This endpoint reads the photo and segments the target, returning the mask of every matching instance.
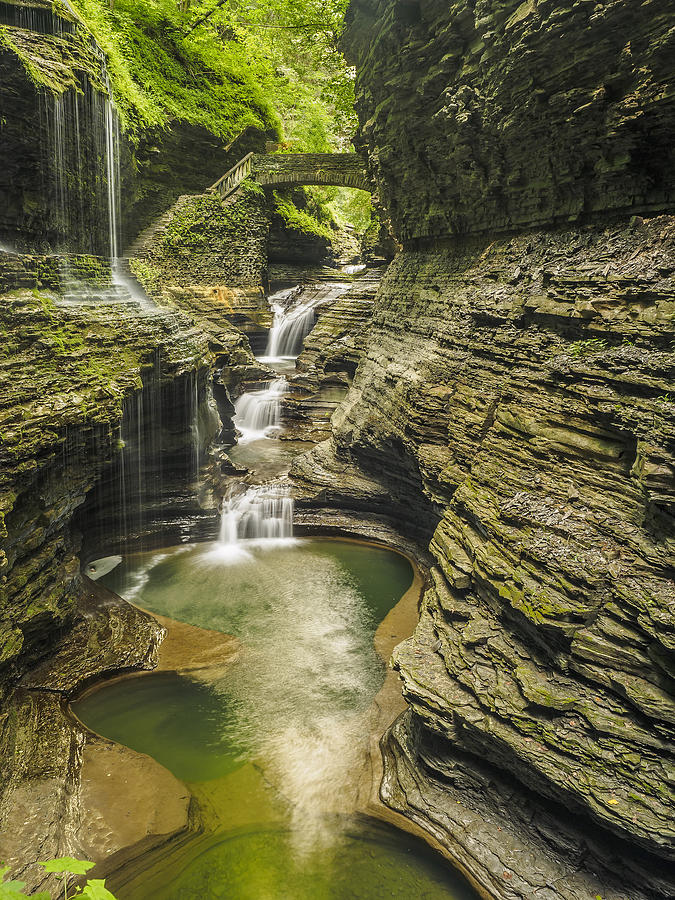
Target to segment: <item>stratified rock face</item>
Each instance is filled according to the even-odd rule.
[[[324,439],[330,435],[330,418],[350,386],[359,360],[367,345],[370,319],[372,315],[375,294],[383,273],[383,268],[370,270],[356,278],[347,291],[338,295],[337,299],[318,308],[318,321],[304,340],[302,352],[296,362],[296,374],[290,379],[294,390],[282,400],[285,433],[297,437],[301,436],[316,441]]]
[[[551,233],[531,232],[518,237],[401,254],[388,271],[380,288],[367,351],[345,404],[335,413],[332,456],[321,446],[316,468],[333,470],[333,496],[326,494],[327,477],[316,478],[318,502],[347,506],[354,462],[392,496],[392,515],[403,515],[399,528],[420,535],[425,517],[430,531],[439,520],[429,547],[437,564],[417,634],[394,654],[417,725],[442,741],[448,766],[455,747],[580,815],[657,855],[669,857],[673,849],[672,780],[674,592],[673,587],[675,414],[673,333],[675,219],[659,217],[634,226]],[[311,482],[312,458],[299,461],[296,471]],[[429,770],[422,755],[416,763],[423,773]]]
[[[502,230],[531,225],[574,221],[604,212],[659,211],[675,198],[675,145],[672,138],[672,61],[675,49],[670,0],[619,0],[598,4],[580,0],[564,4],[546,0],[469,1],[465,0],[355,0],[349,12],[345,48],[360,70],[357,89],[361,149],[367,153],[384,204],[400,237]]]
[[[332,522],[362,508],[370,491],[378,522],[398,518],[401,531],[428,543],[434,564],[416,634],[394,652],[411,712],[385,738],[384,800],[429,831],[492,897],[652,898],[672,896],[673,808],[675,481],[675,221],[671,199],[673,171],[664,137],[673,125],[672,87],[664,89],[670,39],[663,3],[556,4],[455,4],[354,2],[346,43],[359,71],[360,139],[403,247],[380,284],[366,350],[346,401],[333,417],[333,439],[295,463],[301,506],[326,507]]]
[[[98,253],[109,253],[108,208],[108,185],[104,174],[109,135],[105,129],[113,126],[104,62],[91,36],[65,4],[35,0],[30,4],[5,1],[0,3],[0,118],[2,139],[0,145],[0,239],[17,248],[44,250],[64,247]]]
[[[2,255],[0,285],[14,278],[15,290],[4,292],[0,306],[3,350],[0,360],[0,592],[0,681],[4,681],[49,650],[61,626],[69,622],[80,590],[79,537],[71,525],[74,516],[96,484],[112,470],[112,460],[125,458],[129,470],[107,505],[109,516],[126,504],[130,534],[136,526],[128,516],[138,499],[139,479],[146,490],[140,500],[149,503],[157,469],[165,473],[167,486],[173,473],[181,473],[184,481],[194,477],[193,446],[201,435],[205,444],[216,427],[201,425],[201,411],[206,402],[206,376],[211,358],[206,336],[181,314],[143,311],[123,303],[80,307],[63,303],[55,291],[45,289],[52,278],[53,259]],[[36,287],[23,286],[33,276]]]

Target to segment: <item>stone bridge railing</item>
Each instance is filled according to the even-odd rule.
[[[254,181],[265,186],[300,185],[330,185],[347,187],[370,191],[371,187],[362,161],[356,153],[326,154],[315,153],[261,154],[249,153],[210,188],[225,199],[233,193],[245,178],[251,176]]]

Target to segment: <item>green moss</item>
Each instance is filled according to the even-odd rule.
[[[159,289],[161,278],[161,270],[156,266],[143,259],[135,258],[130,261],[131,270],[135,277],[139,280],[146,292],[152,295]]]
[[[573,343],[569,345],[568,351],[572,356],[579,357],[583,357],[603,352],[607,350],[607,344],[604,340],[595,338]]]
[[[334,236],[334,231],[315,216],[298,208],[291,200],[282,197],[277,191],[273,192],[274,208],[287,227],[294,229],[304,234],[321,237],[330,242]]]

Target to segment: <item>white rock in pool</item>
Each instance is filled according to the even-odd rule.
[[[118,565],[122,560],[122,556],[118,555],[114,555],[97,559],[89,562],[84,569],[85,574],[92,580],[96,580],[108,573]]]

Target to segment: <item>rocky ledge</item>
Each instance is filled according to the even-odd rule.
[[[330,433],[330,418],[340,402],[344,399],[352,382],[358,362],[367,344],[375,294],[385,269],[381,267],[369,270],[353,278],[349,277],[351,284],[346,293],[335,292],[336,297],[318,307],[316,324],[304,342],[302,351],[296,362],[295,374],[290,377],[291,391],[282,401],[285,437],[316,441],[324,440]],[[336,280],[342,277],[338,271],[333,276]]]
[[[422,619],[414,637],[394,652],[411,712],[386,740],[384,799],[426,827],[496,897],[588,897],[569,874],[599,855],[588,848],[618,838],[626,881],[608,879],[597,892],[604,898],[669,897],[665,867],[673,852],[673,612],[675,413],[674,303],[675,219],[665,216],[573,230],[537,231],[491,240],[472,238],[399,254],[380,284],[368,347],[346,401],[333,418],[333,438],[294,463],[301,507],[323,509],[329,520],[345,520],[367,508],[432,551],[435,580],[425,594]],[[463,819],[460,808],[499,808],[518,834],[521,827],[489,789],[499,778],[516,807],[533,799],[558,821],[574,821],[575,841],[524,842],[507,867],[486,819]],[[557,857],[555,884],[528,880],[542,857]],[[472,783],[473,797],[452,788],[452,772]]]

